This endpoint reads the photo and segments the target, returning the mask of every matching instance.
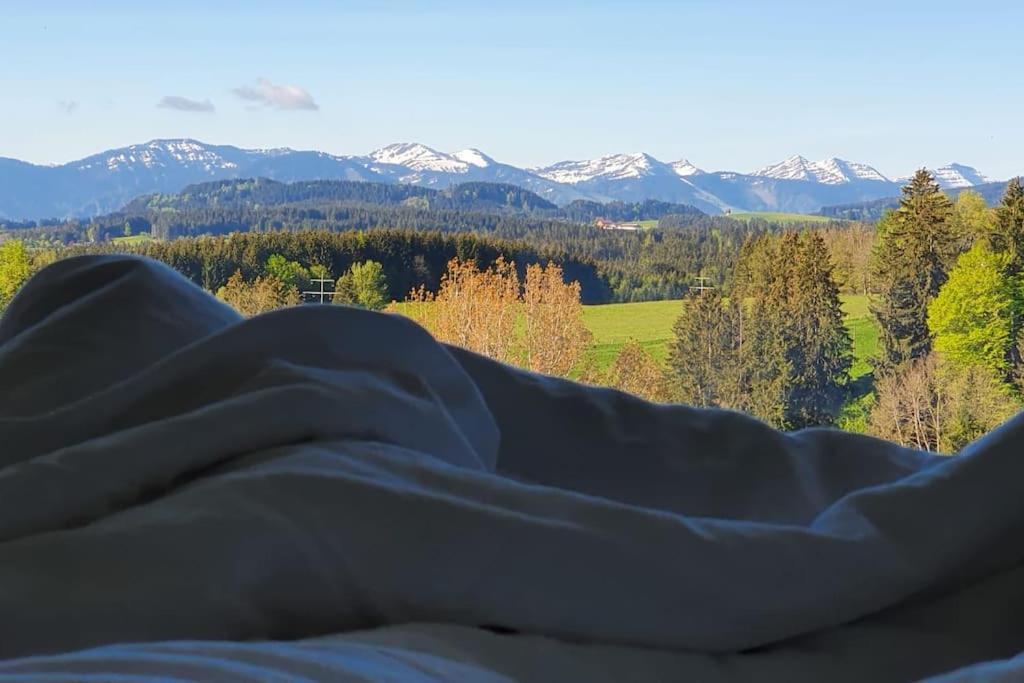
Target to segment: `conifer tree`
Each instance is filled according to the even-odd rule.
[[[787,404],[787,421],[793,428],[830,423],[839,407],[847,380],[852,357],[852,342],[844,324],[838,289],[832,275],[833,268],[825,242],[818,233],[804,234],[795,250],[788,297],[778,323],[786,333],[791,373]]]
[[[879,225],[879,240],[874,257],[874,273],[879,294],[871,309],[881,328],[882,367],[891,368],[927,354],[931,347],[927,321],[927,307],[946,280],[948,270],[962,245],[951,226],[952,204],[928,171],[921,169],[903,189],[899,208],[887,214]]]
[[[998,251],[1004,251],[1010,256],[1010,262],[1008,267],[1009,273],[1015,275],[1024,271],[1024,188],[1022,188],[1021,179],[1017,177],[1010,180],[1008,184],[1001,202],[995,211],[995,237],[993,247]]]
[[[700,407],[722,406],[726,401],[727,378],[734,373],[738,343],[733,322],[733,307],[722,299],[716,289],[689,295],[685,301],[683,311],[673,327],[674,337],[669,350],[669,366],[676,388],[679,401]]]

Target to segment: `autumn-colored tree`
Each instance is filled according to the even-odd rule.
[[[564,376],[572,369],[593,337],[583,322],[583,311],[580,301],[580,286],[578,282],[564,283],[561,267],[553,263],[544,266],[534,264],[527,267],[523,299],[523,309],[525,316],[525,366],[531,370],[545,374]]]
[[[600,383],[605,384],[648,400],[662,402],[670,399],[664,368],[649,354],[639,342],[631,340],[621,348],[608,372],[607,376]]]
[[[491,267],[481,270],[471,261],[451,260],[436,295],[421,288],[412,292],[406,302],[395,308],[425,326],[438,340],[472,350],[492,358],[543,373],[564,376],[576,365],[590,340],[590,333],[583,324],[579,283],[564,283],[561,268],[555,264],[529,266],[523,293],[515,264],[499,257]]]
[[[226,285],[220,288],[216,293],[217,297],[230,305],[243,315],[250,316],[289,306],[296,305],[300,302],[300,293],[294,286],[290,286],[271,276],[258,277],[250,283],[245,281],[240,271],[236,271],[229,279]]]
[[[412,292],[401,310],[424,326],[440,341],[471,350],[503,362],[514,363],[520,359],[516,343],[516,324],[520,306],[519,279],[514,264],[499,257],[490,268],[482,270],[472,261],[451,260],[435,294],[421,288]]]

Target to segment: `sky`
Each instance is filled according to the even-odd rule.
[[[38,163],[62,163],[101,151],[158,138],[188,137],[216,144],[320,150],[336,154],[363,154],[389,143],[416,141],[447,152],[475,146],[502,162],[528,167],[622,152],[647,152],[667,162],[685,158],[707,170],[752,171],[798,153],[814,160],[833,156],[869,163],[892,178],[955,161],[971,165],[994,179],[1024,173],[1024,4],[1009,1],[785,2],[738,0],[543,1],[367,0],[263,2],[0,0],[0,155]]]

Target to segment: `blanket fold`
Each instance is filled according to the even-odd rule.
[[[439,343],[407,319],[337,306],[303,306],[245,320],[164,266],[144,259],[110,256],[69,258],[42,271],[16,297],[0,322],[0,654],[14,658],[137,641],[295,639],[417,622],[496,627],[569,642],[758,658],[820,642],[842,651],[846,634],[860,643],[866,623],[878,633],[902,618],[955,619],[970,611],[962,630],[942,631],[952,645],[942,657],[911,656],[908,672],[921,677],[984,659],[1009,658],[1024,648],[1019,591],[991,592],[1021,570],[1024,510],[1020,497],[1024,419],[1019,416],[952,459],[921,453],[869,438],[823,429],[784,435],[742,414],[650,404],[621,393],[527,373]],[[959,602],[970,594],[977,605],[993,605],[991,617]]]

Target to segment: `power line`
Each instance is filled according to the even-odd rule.
[[[691,287],[692,290],[698,292],[703,295],[705,291],[715,290],[715,287],[710,285],[705,285],[704,282],[710,280],[710,278],[703,276],[699,276],[695,278],[698,284],[695,286]]]
[[[304,296],[308,295],[315,296],[319,295],[319,303],[325,303],[324,297],[329,295],[333,302],[333,297],[335,293],[333,289],[329,291],[325,290],[324,283],[334,283],[334,280],[330,279],[313,279],[309,281],[315,283],[319,283],[320,286],[319,291],[304,291],[300,293]]]

